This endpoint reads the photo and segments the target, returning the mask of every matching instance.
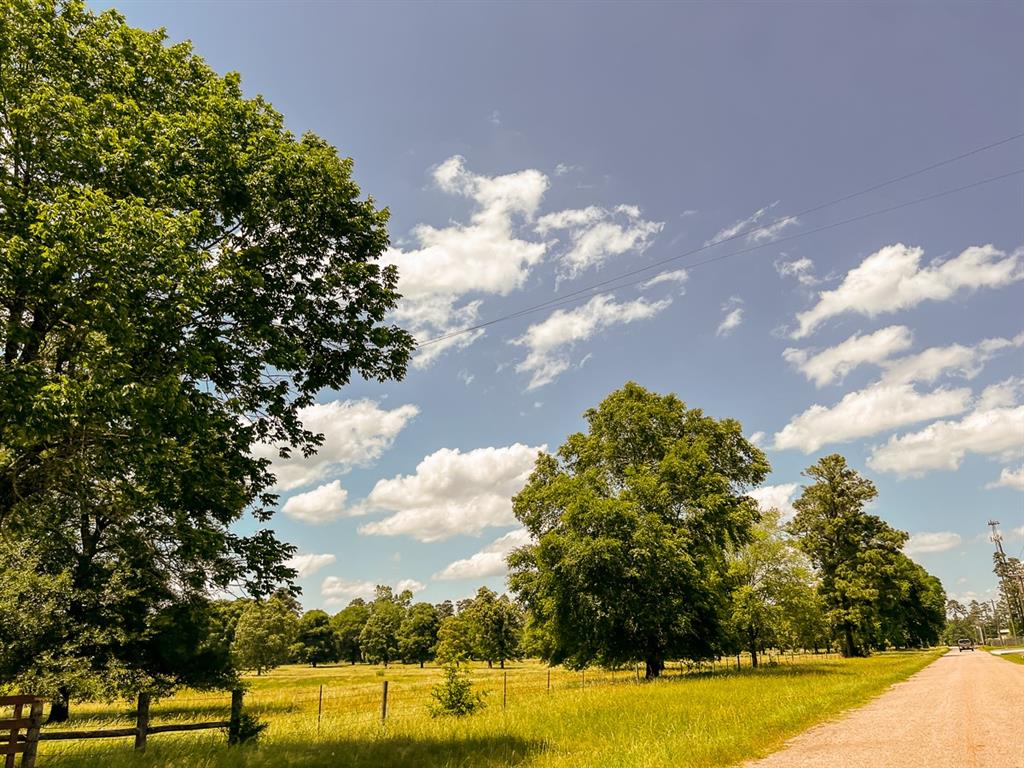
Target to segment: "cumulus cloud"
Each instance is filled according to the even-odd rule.
[[[734,238],[747,231],[746,239],[748,243],[757,245],[775,240],[785,228],[796,225],[798,221],[796,217],[783,217],[769,224],[760,223],[770,211],[778,205],[778,200],[755,212],[751,215],[721,230],[714,236],[705,242],[706,246]]]
[[[793,418],[774,438],[774,449],[798,449],[810,454],[826,444],[846,442],[910,424],[960,413],[970,407],[970,389],[940,389],[927,393],[920,393],[908,384],[889,384],[878,382],[864,389],[847,393],[836,405],[829,407],[815,404]]]
[[[530,533],[524,528],[519,528],[505,534],[479,551],[467,558],[454,561],[433,577],[442,580],[477,579],[504,575],[507,571],[506,557],[514,549],[531,543]]]
[[[610,258],[632,251],[642,253],[663,227],[665,223],[644,220],[637,206],[619,205],[612,209],[593,206],[582,209],[570,209],[544,215],[537,220],[536,231],[543,236],[560,230],[568,233],[568,249],[561,257],[563,276],[573,277],[591,267],[602,265]]]
[[[883,380],[896,383],[917,381],[930,383],[936,381],[942,375],[950,374],[969,380],[975,378],[981,371],[986,363],[1000,351],[1024,345],[1024,333],[1019,333],[1013,339],[999,338],[986,339],[973,346],[954,344],[942,347],[932,347],[917,354],[881,363],[885,371]]]
[[[792,504],[793,498],[799,486],[796,482],[787,484],[767,485],[750,491],[746,494],[755,500],[762,511],[767,511],[771,509],[777,509],[782,515],[782,520],[790,520],[795,514],[795,510]]]
[[[522,488],[533,468],[538,452],[546,450],[546,446],[533,447],[517,443],[512,446],[480,448],[463,453],[456,449],[441,449],[425,457],[418,465],[415,473],[378,481],[365,502],[366,509],[391,512],[385,519],[361,526],[360,533],[374,535],[407,535],[424,542],[438,541],[460,534],[477,535],[486,528],[514,524],[511,499]]]
[[[672,300],[668,298],[655,302],[650,302],[642,298],[626,302],[616,302],[613,297],[599,294],[582,306],[569,310],[556,310],[544,320],[529,327],[521,337],[513,340],[513,344],[527,347],[529,353],[516,367],[517,372],[530,374],[531,378],[527,388],[532,390],[550,383],[571,366],[569,353],[574,345],[590,338],[600,331],[615,325],[630,323],[650,318],[670,306]]]
[[[935,553],[945,552],[958,546],[961,542],[961,536],[955,532],[944,531],[940,532],[923,532],[912,534],[905,545],[904,550],[907,555]]]
[[[287,500],[283,506],[282,511],[288,516],[300,521],[314,523],[322,523],[331,521],[346,515],[358,514],[358,510],[346,510],[345,504],[347,497],[347,492],[341,485],[338,479],[309,491],[294,495]]]
[[[722,305],[722,310],[725,314],[725,316],[719,325],[716,331],[716,336],[727,336],[736,328],[742,324],[744,311],[742,307],[743,300],[734,296]]]
[[[295,569],[298,573],[298,578],[305,578],[312,575],[318,571],[336,561],[336,556],[332,554],[317,554],[305,553],[294,555],[285,562],[287,566]]]
[[[943,420],[937,421],[916,432],[891,437],[885,444],[875,447],[867,463],[875,471],[891,472],[904,477],[919,477],[933,470],[957,470],[967,454],[1013,457],[1019,456],[1024,447],[1024,405],[1018,404],[1022,381],[1010,380],[986,388],[976,402],[974,409],[960,420]]]
[[[820,282],[813,274],[814,265],[812,260],[806,257],[802,257],[789,261],[781,260],[777,260],[774,265],[779,275],[783,277],[795,277],[801,285],[808,286],[813,286]]]
[[[913,342],[913,334],[904,326],[891,326],[867,335],[855,334],[835,346],[816,352],[804,349],[787,348],[783,353],[783,358],[795,367],[819,387],[841,380],[851,371],[860,365],[868,363],[879,364],[896,353],[909,349]]]
[[[1005,487],[1021,491],[1024,491],[1024,464],[1016,469],[1013,469],[1008,467],[1001,470],[999,478],[995,481],[987,486],[988,488]]]
[[[684,268],[660,273],[639,285],[642,291],[657,285],[667,283],[676,283],[680,285],[685,284],[688,279],[688,273]]]
[[[321,586],[321,594],[325,599],[326,606],[342,606],[357,598],[361,598],[368,601],[373,599],[378,582],[366,580],[354,580],[331,576],[324,579]],[[390,585],[397,594],[407,589],[415,594],[425,588],[424,584],[414,579],[403,579],[394,584]]]
[[[467,293],[505,295],[523,286],[532,267],[541,261],[547,250],[547,243],[520,238],[514,233],[517,224],[532,220],[548,187],[546,175],[533,169],[492,177],[469,172],[462,156],[453,156],[435,168],[432,179],[442,192],[471,199],[475,205],[468,224],[453,223],[440,229],[421,223],[411,233],[418,247],[412,250],[390,249],[384,259],[399,268],[399,291],[404,296],[395,313],[396,320],[410,328],[420,339],[439,336],[471,324],[477,319],[482,300],[476,299],[460,302]],[[424,366],[449,347],[469,345],[480,334],[463,334],[446,343],[427,346],[416,356],[415,365]]]
[[[450,336],[477,323],[486,296],[505,296],[523,287],[531,272],[562,239],[565,252],[562,256],[562,275],[571,277],[616,255],[645,250],[664,224],[644,219],[636,206],[621,205],[610,208],[594,206],[553,212],[537,218],[538,211],[549,185],[549,178],[539,170],[529,169],[503,175],[489,176],[468,171],[464,157],[453,156],[433,169],[433,182],[441,192],[469,199],[473,204],[468,223],[454,222],[440,228],[421,223],[410,232],[411,247],[389,249],[383,260],[399,267],[399,290],[403,297],[393,316],[420,340],[437,339],[418,348],[413,363],[424,368],[449,349],[469,346],[485,332],[481,329]],[[556,176],[569,172],[571,166],[558,166]]]
[[[867,257],[861,264],[850,271],[837,288],[820,292],[816,306],[797,315],[798,327],[793,334],[793,338],[805,338],[827,319],[847,313],[855,313],[872,317],[913,307],[925,301],[948,300],[961,291],[1005,286],[1024,278],[1020,263],[1021,251],[1008,255],[991,245],[969,247],[952,259],[922,265],[923,249],[898,243],[883,248]]]
[[[317,404],[301,409],[299,417],[306,429],[324,435],[324,442],[316,454],[307,458],[296,452],[286,459],[280,457],[276,448],[269,445],[258,446],[253,452],[258,456],[271,459],[277,480],[276,490],[286,491],[302,487],[345,472],[356,466],[365,466],[373,462],[390,447],[398,433],[420,412],[415,405],[403,405],[390,410],[383,409],[378,403],[370,400],[335,400],[327,403]]]

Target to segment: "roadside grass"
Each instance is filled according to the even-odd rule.
[[[998,655],[997,657],[1016,664],[1024,665],[1024,649],[1019,653],[1011,653]]]
[[[547,668],[528,661],[503,670],[472,666],[474,685],[487,692],[487,709],[463,719],[429,717],[429,690],[440,678],[439,668],[344,666],[311,669],[292,665],[250,680],[245,708],[271,724],[259,744],[229,749],[221,731],[153,735],[145,754],[135,755],[130,739],[42,742],[40,763],[47,766],[121,768],[281,768],[368,768],[372,766],[579,768],[630,768],[726,766],[773,751],[789,738],[813,724],[868,701],[894,683],[909,677],[946,650],[882,653],[866,659],[804,656],[757,669],[734,670],[735,661],[701,669],[671,668],[665,679],[637,685],[634,670],[573,672],[557,668],[551,671],[552,689],[547,691]],[[184,694],[153,704],[152,724],[227,718],[227,695]],[[124,727],[131,724],[129,705],[88,704],[73,710],[72,728]],[[381,681],[389,682],[388,721],[380,725]],[[508,705],[502,706],[504,672],[508,671]],[[316,713],[323,707],[318,731]]]

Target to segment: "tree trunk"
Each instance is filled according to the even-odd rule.
[[[758,654],[757,639],[753,630],[748,630],[749,647],[749,651],[751,655],[752,663],[752,668],[756,669],[758,666]]]
[[[423,669],[424,667],[424,662],[422,659],[419,664],[420,668]]]
[[[493,664],[492,660],[488,659],[488,669],[493,668]]]
[[[664,661],[658,657],[648,657],[645,661],[645,679],[651,680],[659,677],[665,666]]]
[[[60,723],[68,721],[69,717],[70,693],[69,689],[65,687],[59,687],[57,696],[52,699],[51,704],[51,710],[46,723]]]
[[[853,657],[859,655],[854,641],[852,624],[847,622],[843,624],[844,633],[845,649],[844,656],[849,657]]]
[[[506,660],[502,659],[500,661],[500,668],[503,669],[505,668],[505,661]]]

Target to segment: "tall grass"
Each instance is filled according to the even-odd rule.
[[[429,690],[442,676],[438,668],[345,666],[314,669],[291,666],[250,681],[246,708],[271,723],[259,745],[228,749],[222,732],[153,735],[145,755],[134,755],[130,739],[42,743],[41,766],[120,768],[150,766],[201,768],[308,766],[313,768],[404,766],[451,768],[458,766],[535,766],[539,768],[721,766],[772,751],[786,739],[814,723],[867,700],[935,659],[941,651],[881,654],[864,660],[805,657],[759,669],[735,671],[734,662],[700,670],[671,668],[664,680],[637,684],[634,670],[573,672],[552,670],[552,689],[547,691],[547,669],[535,663],[516,664],[507,670],[472,668],[474,682],[487,693],[487,709],[466,718],[431,718],[428,712]],[[228,696],[186,694],[154,704],[151,722],[218,719],[227,712]],[[116,711],[105,705],[79,706],[72,727],[92,727],[131,723],[129,706]],[[388,721],[380,723],[380,688],[385,676],[389,683]],[[502,707],[502,691],[507,671],[508,706]],[[324,687],[319,727],[320,685]]]

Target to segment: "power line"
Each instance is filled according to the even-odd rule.
[[[650,280],[665,272],[664,270],[635,280],[621,281],[647,272],[703,251],[713,246],[743,237],[774,225],[770,223],[705,245],[677,255],[656,261],[646,266],[627,271],[616,276],[573,291],[565,295],[468,327],[447,333],[421,342],[418,346],[425,347],[506,321],[546,309],[553,308]],[[1016,170],[879,209],[766,242],[723,254],[686,265],[686,269],[693,269],[739,255],[825,231],[978,187],[1024,173],[1024,168]],[[948,163],[954,161],[951,159],[874,186],[866,190],[848,195],[838,200],[845,200]],[[829,202],[783,218],[779,220],[801,216],[834,204]],[[1024,135],[1019,135],[990,146],[996,146]],[[981,148],[957,157],[960,158],[979,152]]]

